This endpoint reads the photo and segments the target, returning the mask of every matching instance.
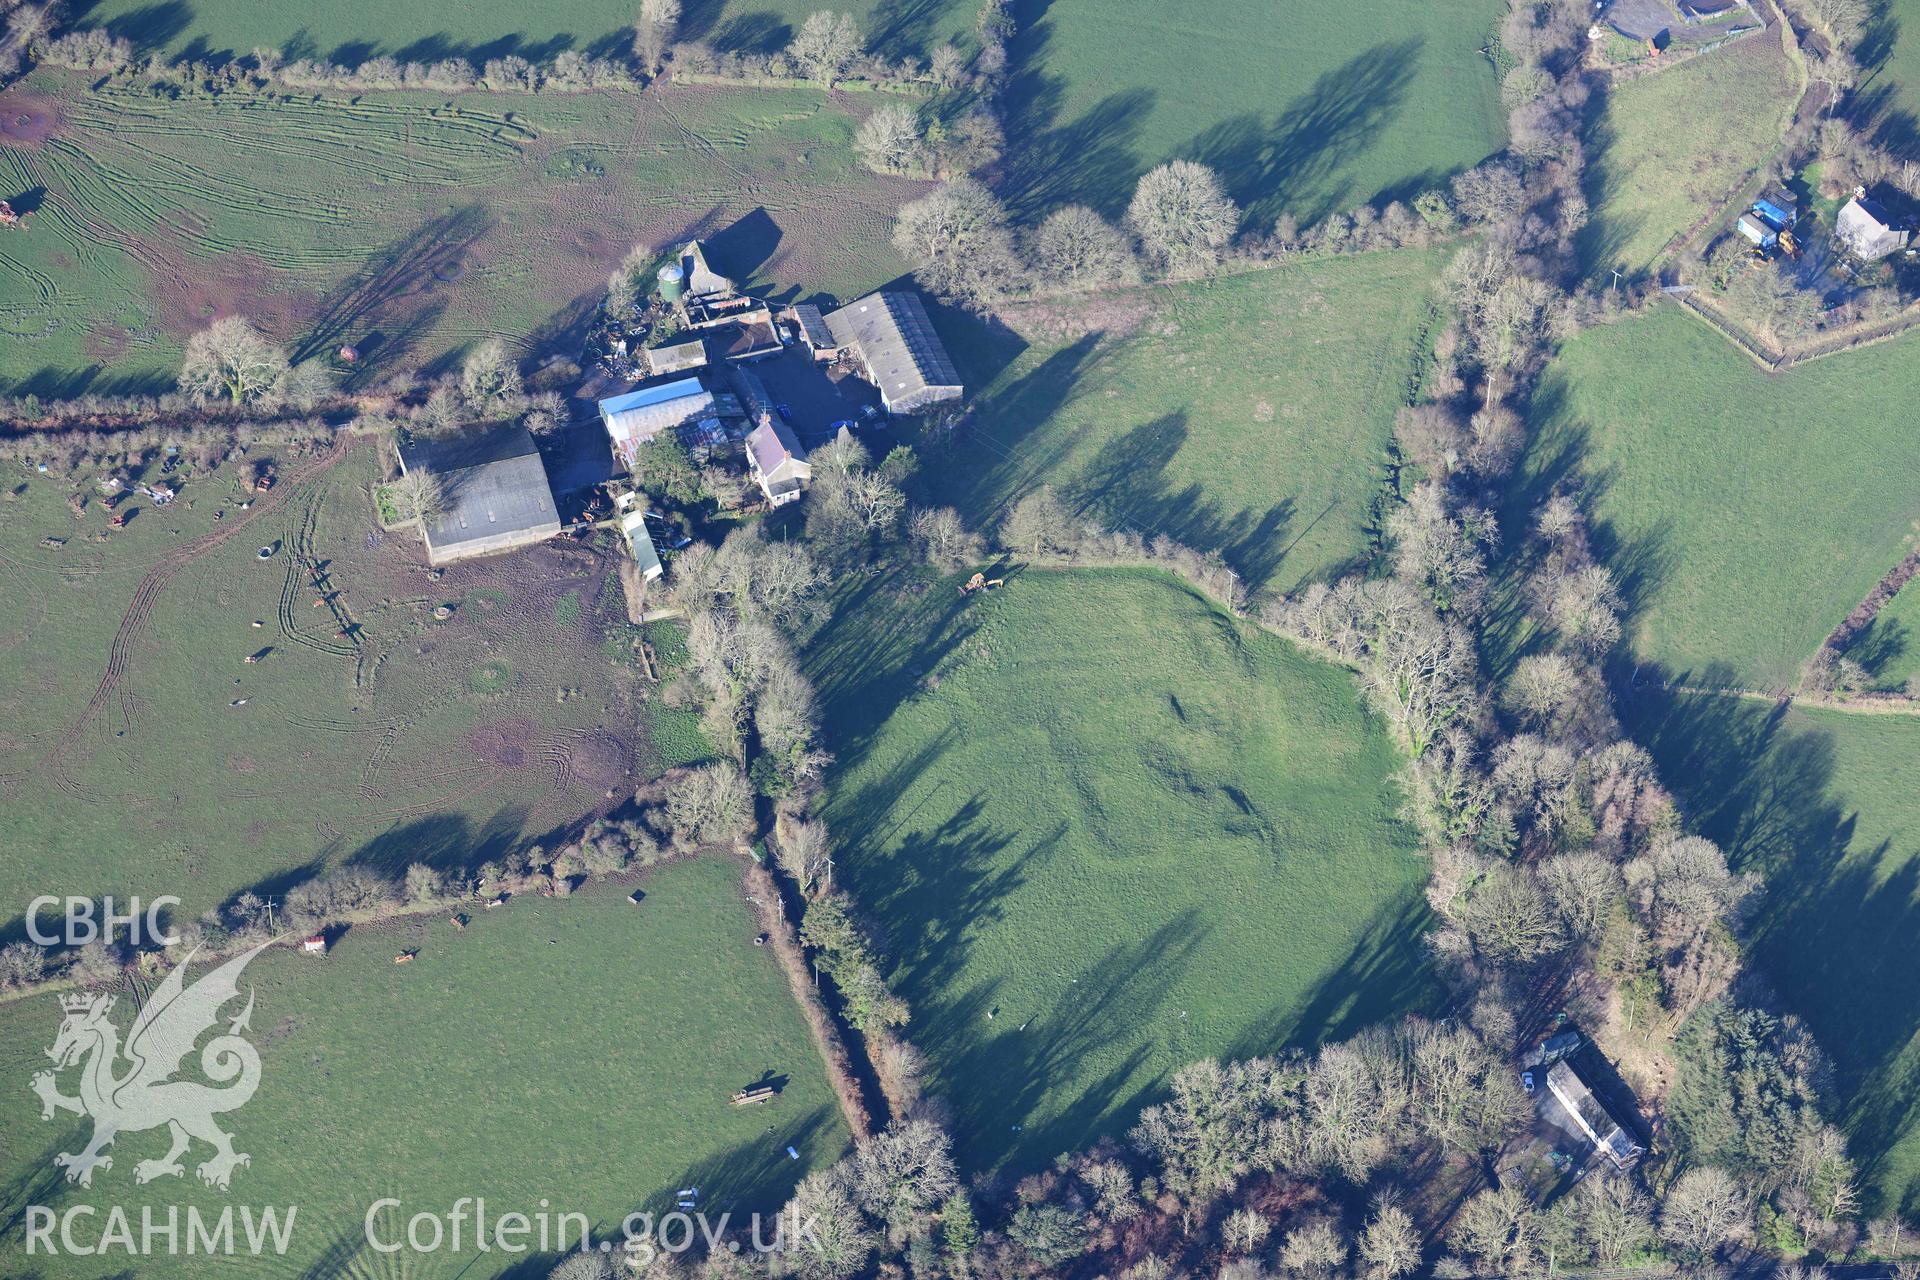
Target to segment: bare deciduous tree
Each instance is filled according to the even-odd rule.
[[[1050,214],[1036,232],[1032,245],[1035,271],[1046,281],[1057,286],[1071,288],[1100,288],[1137,282],[1140,277],[1139,264],[1127,236],[1092,209],[1082,205],[1069,205]]]
[[[902,1243],[919,1217],[952,1194],[959,1185],[948,1134],[932,1121],[921,1118],[897,1123],[882,1133],[859,1143],[851,1160],[851,1185],[856,1200],[870,1216],[887,1224],[890,1237]]]
[[[474,347],[463,363],[461,373],[461,391],[467,403],[482,414],[495,410],[503,404],[518,400],[523,394],[523,384],[517,362],[510,357],[502,341],[490,338]]]
[[[690,769],[668,785],[663,809],[666,827],[676,845],[683,848],[735,839],[746,824],[751,810],[751,791],[739,768],[723,760]]]
[[[917,509],[910,520],[910,533],[916,545],[927,562],[944,571],[950,572],[979,562],[984,553],[983,542],[979,535],[967,529],[959,513],[950,507]]]
[[[1661,1208],[1659,1235],[1695,1262],[1711,1259],[1723,1246],[1744,1238],[1750,1228],[1751,1205],[1746,1192],[1732,1175],[1719,1167],[1703,1166],[1688,1170],[1667,1194]]]
[[[788,48],[788,54],[810,77],[821,81],[831,88],[860,56],[864,43],[857,26],[849,14],[818,11],[807,17]]]
[[[672,42],[681,18],[681,0],[642,0],[638,19],[635,24],[632,48],[635,59],[649,72],[657,71],[663,60],[665,52]]]
[[[1616,904],[1624,901],[1625,887],[1618,868],[1596,853],[1582,850],[1556,856],[1540,863],[1541,880],[1556,908],[1574,936],[1583,939],[1597,938]]]
[[[1314,1217],[1288,1233],[1281,1251],[1281,1265],[1287,1272],[1312,1280],[1325,1280],[1335,1274],[1344,1264],[1348,1253],[1347,1242],[1333,1222],[1325,1217]]]
[[[967,177],[946,183],[920,199],[900,208],[892,243],[915,266],[917,276],[930,290],[969,304],[994,299],[1006,291],[1019,270],[1005,208],[981,183]]]
[[[879,107],[863,121],[854,138],[854,148],[862,163],[875,172],[890,174],[903,174],[920,170],[925,161],[923,131],[918,112],[905,104],[889,103]]]
[[[1128,207],[1127,222],[1148,249],[1176,269],[1214,261],[1233,236],[1239,221],[1239,209],[1224,191],[1215,172],[1193,161],[1176,160],[1155,168],[1141,177]]]
[[[1358,1256],[1365,1265],[1368,1280],[1396,1280],[1418,1268],[1422,1257],[1421,1236],[1410,1215],[1390,1196],[1384,1193],[1375,1197],[1369,1219],[1358,1239]]]
[[[1019,500],[1010,511],[1003,524],[1001,537],[1004,544],[1033,556],[1070,550],[1073,526],[1071,518],[1049,485],[1043,485]]]
[[[1531,1268],[1539,1243],[1539,1215],[1525,1189],[1510,1180],[1500,1188],[1483,1191],[1470,1198],[1455,1215],[1448,1238],[1457,1250],[1476,1260],[1488,1274],[1524,1274]]]
[[[390,484],[388,489],[405,505],[404,517],[429,523],[445,512],[446,506],[445,486],[439,477],[417,465]]]
[[[234,404],[259,400],[276,393],[289,370],[286,352],[269,344],[247,320],[236,315],[219,320],[187,341],[179,383],[182,390],[201,399],[226,394]]]
[[[1222,1223],[1222,1233],[1228,1247],[1241,1254],[1250,1255],[1256,1253],[1271,1232],[1272,1224],[1264,1215],[1249,1207],[1241,1207],[1229,1213]]]

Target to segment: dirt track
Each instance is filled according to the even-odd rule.
[[[169,550],[142,578],[113,638],[105,670],[84,711],[64,732],[42,764],[54,766],[60,787],[72,794],[82,793],[63,767],[68,752],[108,716],[111,704],[118,699],[123,730],[132,726],[138,702],[124,683],[133,646],[146,626],[158,598],[175,576],[196,560],[252,527],[260,518],[278,510],[293,495],[344,458],[352,446],[352,438],[342,432],[327,453],[307,463],[253,503],[252,508],[230,523]]]

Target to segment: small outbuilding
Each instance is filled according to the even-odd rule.
[[[301,946],[302,954],[317,954],[324,955],[328,949],[327,941],[324,935],[316,934],[304,939]]]
[[[776,418],[764,422],[748,436],[747,453],[754,477],[770,505],[777,507],[799,499],[811,478],[811,467],[804,450],[790,429]]]
[[[775,327],[771,311],[763,305],[736,315],[719,341],[723,343],[724,359],[734,363],[744,363],[779,354],[783,349],[783,344]]]
[[[440,481],[443,506],[439,513],[423,523],[428,562],[435,565],[522,548],[558,535],[561,525],[544,464],[528,430],[518,425],[413,440],[398,451],[402,473],[423,469]]]
[[[645,353],[648,371],[654,376],[685,375],[694,373],[706,367],[709,362],[704,340],[696,338],[692,340],[649,349]]]
[[[614,454],[623,466],[630,469],[634,464],[637,449],[664,431],[677,430],[716,418],[714,397],[698,378],[684,378],[674,381],[645,387],[597,402],[599,411],[611,441]]]
[[[940,339],[918,294],[902,291],[882,291],[860,299],[827,315],[824,319],[834,341],[853,354],[865,371],[866,378],[879,390],[883,404],[890,413],[914,413],[942,402],[960,398],[964,392],[959,373]]]
[[[1836,223],[1836,234],[1851,255],[1865,262],[1874,262],[1904,248],[1909,240],[1909,231],[1895,226],[1892,216],[1882,205],[1859,191],[1840,211]]]
[[[788,309],[785,316],[815,360],[832,360],[840,354],[841,348],[831,332],[819,307],[812,304],[796,304]]]

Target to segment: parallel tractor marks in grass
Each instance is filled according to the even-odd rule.
[[[924,185],[865,173],[850,149],[857,118],[845,100],[808,89],[671,89],[574,95],[232,92],[162,101],[42,70],[34,80],[66,105],[63,129],[34,149],[0,147],[0,182],[42,192],[32,234],[0,239],[0,278],[18,281],[17,296],[0,304],[0,329],[23,339],[0,348],[0,381],[45,395],[120,384],[153,390],[169,380],[182,340],[216,314],[247,313],[306,359],[356,344],[367,368],[432,362],[486,337],[526,347],[568,331],[603,290],[607,272],[633,244],[709,234],[729,272],[847,296],[897,277],[905,268],[888,244],[892,211]],[[562,181],[548,175],[557,155],[577,158]]]
[[[280,467],[279,483],[244,513],[225,468],[188,477],[176,501],[117,530],[92,506],[79,521],[65,508],[66,479],[39,475],[25,496],[0,505],[0,597],[10,616],[31,617],[28,601],[52,593],[43,644],[0,650],[0,710],[18,723],[55,727],[0,740],[12,842],[26,853],[0,864],[0,899],[46,892],[183,893],[196,915],[244,888],[360,858],[398,872],[411,860],[460,866],[563,831],[611,808],[651,775],[632,674],[605,660],[597,610],[563,629],[554,618],[555,589],[597,600],[610,567],[601,555],[578,547],[543,547],[435,573],[423,564],[416,538],[369,538],[372,449]],[[358,659],[308,586],[318,565],[358,625]],[[487,613],[430,620],[435,602],[485,599]],[[472,687],[474,667],[497,661],[512,677],[492,693]],[[285,619],[288,557],[300,563],[290,625]],[[59,577],[85,557],[105,564],[62,588]],[[64,525],[68,543],[53,551],[36,544]],[[254,551],[278,535],[279,549],[265,562]]]

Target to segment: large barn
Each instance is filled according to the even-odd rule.
[[[690,377],[637,390],[598,401],[598,408],[616,456],[622,466],[631,469],[635,463],[637,449],[664,431],[675,430],[715,416],[715,403],[712,395],[698,378]]]
[[[891,413],[913,413],[942,402],[960,398],[964,391],[958,371],[935,331],[919,295],[898,291],[886,291],[866,296],[825,316],[825,322],[836,344],[853,352],[880,393],[884,406]]]
[[[407,475],[420,468],[440,481],[443,510],[423,524],[429,563],[436,565],[529,546],[559,534],[561,525],[544,464],[528,430],[517,425],[468,434],[416,439],[399,450],[401,469]]]

